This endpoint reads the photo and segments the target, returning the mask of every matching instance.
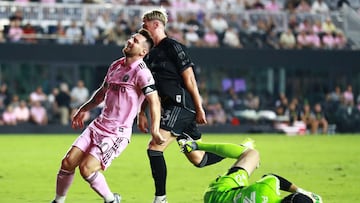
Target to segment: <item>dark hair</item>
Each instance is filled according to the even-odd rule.
[[[137,32],[142,35],[146,38],[146,41],[149,45],[150,50],[154,45],[154,42],[151,35],[149,31],[143,28],[142,28]]]

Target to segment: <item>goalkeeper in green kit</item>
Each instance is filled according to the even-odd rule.
[[[300,188],[286,179],[276,174],[266,174],[259,180],[251,184],[248,181],[249,177],[252,173],[259,165],[260,160],[258,151],[254,149],[254,140],[247,138],[240,145],[228,143],[207,143],[199,141],[191,141],[183,139],[179,140],[178,142],[183,152],[188,153],[194,150],[201,150],[214,153],[220,156],[228,158],[238,159],[228,171],[228,172],[212,181],[204,194],[204,203],[322,203],[322,198],[318,195]],[[287,197],[282,198],[280,191],[286,191],[290,193]]]

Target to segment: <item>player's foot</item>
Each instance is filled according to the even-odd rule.
[[[155,196],[153,203],[168,203],[166,196]]]
[[[196,141],[190,141],[186,139],[181,139],[179,140],[178,141],[178,142],[180,149],[181,152],[186,153],[184,152],[188,153],[190,152],[198,149],[198,145],[197,145]]]
[[[255,148],[255,141],[253,139],[249,138],[245,138],[240,144],[242,146],[244,146],[248,148],[253,149]]]
[[[109,203],[120,203],[121,201],[121,196],[119,194],[115,193],[114,194],[114,200],[111,202]]]

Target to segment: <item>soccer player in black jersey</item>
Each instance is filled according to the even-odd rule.
[[[153,140],[150,141],[147,152],[149,159],[156,190],[153,203],[166,203],[166,180],[167,170],[163,152],[169,144],[176,140],[185,138],[195,140],[199,140],[201,136],[196,124],[207,124],[206,118],[193,69],[194,65],[183,45],[173,39],[167,37],[165,30],[167,19],[166,11],[160,8],[148,11],[143,16],[143,28],[147,29],[152,35],[155,45],[154,47],[144,59],[153,74],[158,92],[161,99],[162,113],[160,128],[160,132],[166,140],[163,144],[159,145]],[[199,151],[194,151],[189,153],[185,153],[189,161],[198,167],[203,167],[220,161],[224,158],[209,152]],[[143,132],[147,132],[147,118],[145,113],[146,105],[144,102],[138,116],[138,127]]]

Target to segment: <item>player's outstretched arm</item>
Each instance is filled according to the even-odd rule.
[[[72,128],[76,129],[85,127],[84,126],[84,120],[85,112],[90,110],[97,106],[104,100],[105,96],[106,89],[105,87],[106,83],[104,82],[101,86],[101,87],[97,89],[90,99],[81,106],[75,113],[72,119]]]
[[[196,119],[197,123],[202,124],[206,124],[207,122],[204,109],[203,108],[200,95],[195,77],[192,67],[189,67],[182,72],[182,76],[187,90],[188,90],[191,95],[195,105],[196,111]]]
[[[138,111],[137,121],[137,125],[140,131],[144,133],[147,133],[148,131],[149,125],[148,127],[148,122],[146,114],[146,109],[148,105],[148,101],[146,100],[144,100],[142,104],[139,113]]]
[[[157,144],[162,144],[166,141],[160,133],[160,124],[161,110],[161,106],[159,98],[157,93],[156,91],[152,93],[151,93],[146,96],[147,101],[149,105],[150,115],[151,120],[151,124],[150,131],[154,140]]]

